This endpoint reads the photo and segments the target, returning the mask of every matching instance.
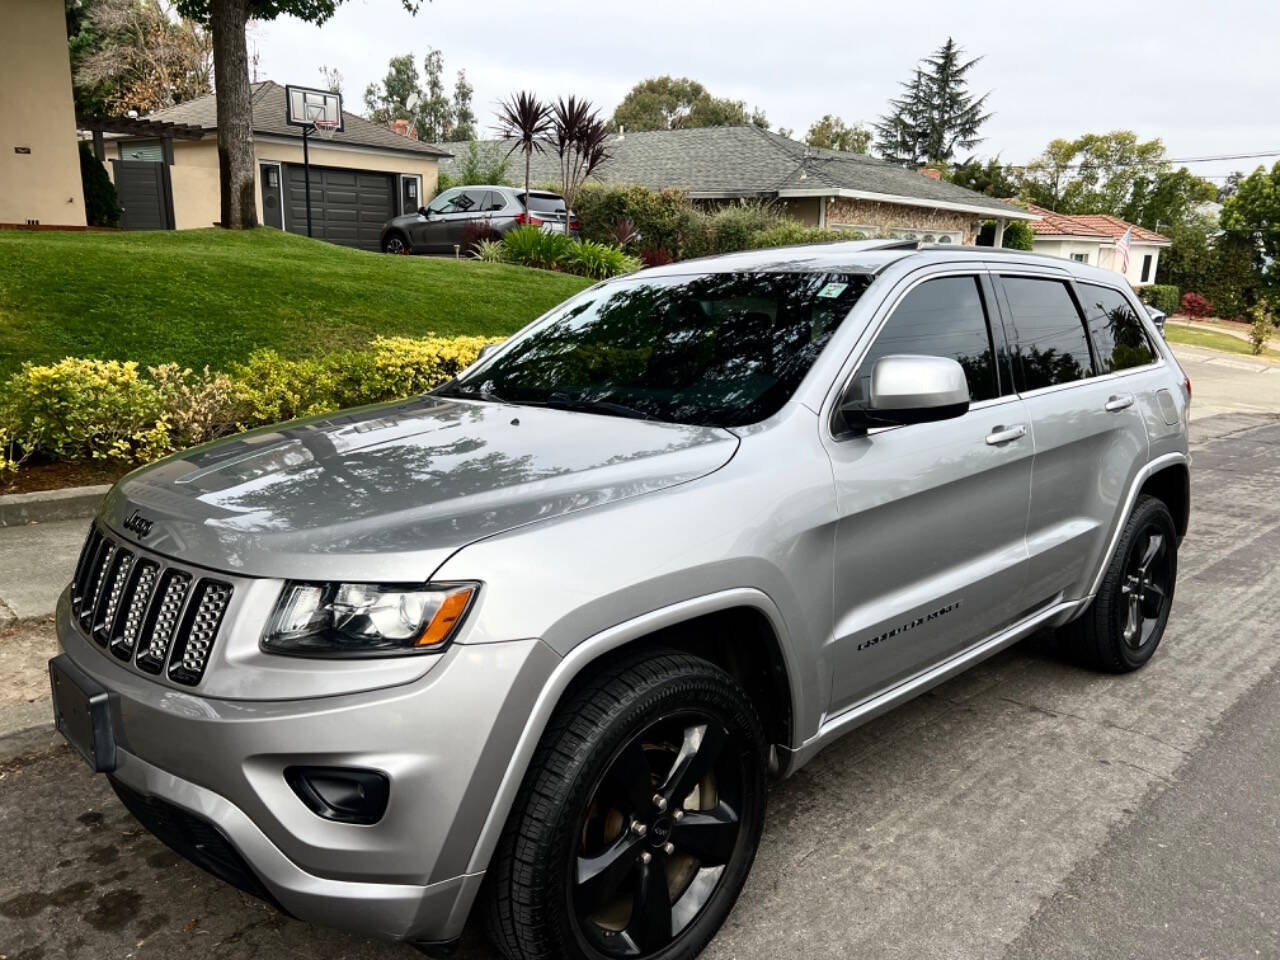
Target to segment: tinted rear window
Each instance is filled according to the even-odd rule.
[[[1010,342],[1016,387],[1023,392],[1083,379],[1094,375],[1085,327],[1067,285],[1059,280],[1003,276],[1002,282],[1012,317],[1006,331]]]
[[[566,210],[564,198],[555,195],[531,193],[529,201],[526,208],[532,212],[551,213],[562,213]]]
[[[1117,290],[1090,284],[1081,284],[1076,287],[1081,296],[1096,350],[1101,373],[1109,373],[1154,362],[1156,355],[1147,337],[1139,316],[1125,296]]]

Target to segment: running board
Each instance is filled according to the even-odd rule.
[[[964,650],[950,658],[850,708],[824,720],[817,733],[783,759],[784,776],[794,772],[830,742],[922,693],[948,680],[1024,638],[1049,621],[1063,617],[1078,607],[1084,601],[1072,600],[1057,603],[1022,620],[999,633]]]

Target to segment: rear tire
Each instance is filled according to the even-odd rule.
[[[705,947],[728,915],[750,870],[762,831],[765,805],[765,744],[761,725],[746,693],[730,676],[706,660],[678,653],[659,653],[626,659],[591,678],[558,709],[542,739],[510,815],[487,875],[486,910],[490,939],[509,960],[602,960],[623,955],[660,960],[691,960]]]
[[[1083,615],[1062,630],[1068,643],[1086,665],[1109,673],[1126,673],[1140,668],[1152,658],[1162,638],[1172,605],[1177,569],[1177,531],[1171,514],[1164,501],[1145,495],[1139,497],[1120,537],[1095,599]]]

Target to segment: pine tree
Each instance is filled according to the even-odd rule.
[[[891,110],[875,124],[877,150],[885,159],[906,165],[945,164],[953,159],[957,149],[969,150],[982,141],[977,132],[992,114],[983,112],[988,94],[976,98],[968,92],[967,72],[983,58],[962,59],[963,50],[950,36],[937,51],[918,65],[912,80],[902,84],[904,94],[890,101]]]

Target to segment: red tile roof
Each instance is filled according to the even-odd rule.
[[[1030,225],[1035,234],[1046,236],[1073,236],[1117,240],[1123,236],[1126,230],[1132,230],[1132,241],[1163,244],[1172,243],[1167,237],[1110,215],[1070,215],[1062,214],[1028,203],[1027,209],[1041,217],[1041,221],[1033,221]]]

